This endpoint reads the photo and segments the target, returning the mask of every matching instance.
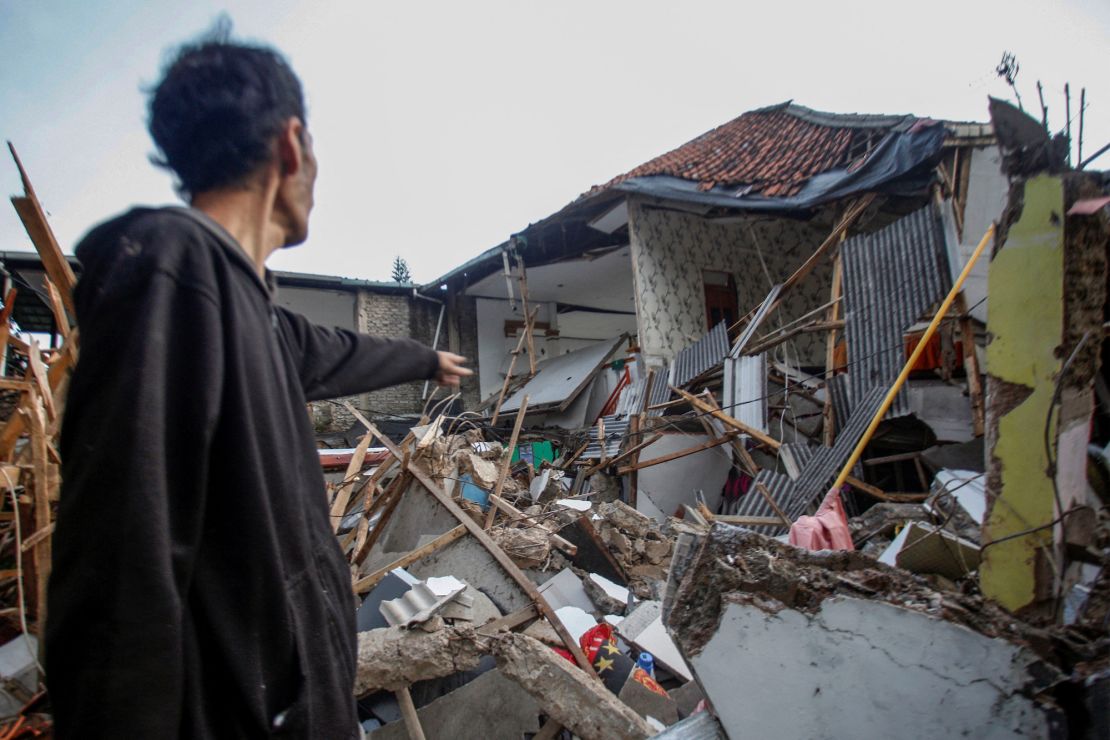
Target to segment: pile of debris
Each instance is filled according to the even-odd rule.
[[[60,486],[58,441],[70,375],[78,356],[78,335],[70,320],[74,313],[72,294],[76,279],[57,242],[30,181],[12,144],[8,146],[22,180],[24,194],[10,199],[40,257],[45,273],[41,286],[30,286],[50,308],[59,346],[43,349],[33,337],[20,338],[11,318],[19,290],[6,285],[0,319],[0,451],[0,560],[4,561],[0,574],[0,736],[12,739],[50,736],[52,722],[46,710],[46,693],[41,681],[39,633],[46,617],[46,587],[50,575],[54,513]]]

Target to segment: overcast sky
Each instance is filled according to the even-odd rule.
[[[271,43],[285,52],[305,84],[320,173],[309,242],[271,258],[275,269],[388,280],[394,255],[406,258],[417,281],[429,281],[573,200],[578,194],[751,109],[791,99],[808,107],[837,112],[904,113],[958,120],[985,120],[987,95],[1013,98],[993,71],[1004,50],[1013,51],[1021,64],[1018,85],[1027,108],[1038,108],[1035,81],[1043,80],[1051,127],[1064,128],[1064,82],[1071,82],[1073,116],[1077,121],[1079,88],[1087,87],[1085,155],[1110,142],[1110,3],[1105,0],[1005,0],[917,3],[863,2],[576,2],[335,2],[300,0],[209,2],[0,0],[0,136],[15,143],[66,251],[91,225],[132,205],[175,202],[169,175],[149,165],[143,87],[155,81],[167,49],[206,29],[225,10],[239,37]],[[0,250],[31,249],[13,208],[0,206]],[[0,157],[0,182],[9,194],[21,192],[16,170],[4,151]],[[1110,153],[1095,164],[1110,170]]]

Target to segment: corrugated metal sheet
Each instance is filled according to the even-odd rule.
[[[813,457],[805,467],[796,482],[800,496],[805,500],[807,506],[818,501],[824,496],[837,473],[847,460],[878,410],[887,391],[886,386],[875,386],[864,394],[831,448],[823,446],[817,448]]]
[[[816,453],[816,448],[803,441],[798,443],[784,443],[779,451],[780,459],[788,475],[793,479],[797,479]]]
[[[849,374],[836,374],[827,382],[827,389],[832,401],[834,418],[834,430],[839,434],[850,414],[852,406],[850,400],[851,391]]]
[[[723,391],[722,396],[724,411],[748,426],[767,433],[768,398],[767,385],[767,367],[765,354],[737,358],[726,357],[724,361]]]
[[[765,486],[771,497],[783,512],[792,519],[796,517],[790,513],[791,508],[797,508],[797,490],[794,483],[789,477],[770,470],[761,470],[756,477],[756,482]],[[745,495],[740,498],[734,514],[741,516],[762,517],[774,517],[778,515],[757,488],[753,485]],[[765,525],[744,527],[753,531],[770,536],[782,534],[788,531],[786,525],[780,526]],[[804,503],[800,513],[804,513]]]
[[[605,457],[615,457],[619,452],[620,447],[627,433],[630,419],[626,416],[611,415],[602,417],[605,443]],[[591,442],[581,456],[581,459],[601,459],[601,445],[598,439],[597,429],[596,425],[591,431]]]
[[[646,400],[645,395],[647,380],[646,374],[634,381],[621,392],[614,413],[618,416],[625,416],[639,414],[642,410]]]
[[[646,407],[662,404],[670,400],[671,396],[671,392],[668,385],[670,372],[670,365],[666,364],[654,372],[652,383]],[[646,411],[647,416],[660,416],[664,414],[664,409],[655,409]]]
[[[854,237],[841,244],[844,289],[845,331],[852,371],[850,376],[854,407],[869,389],[877,385],[888,386],[895,379],[904,363],[903,336],[906,330],[924,316],[928,310],[943,298],[951,284],[941,219],[932,204],[874,233]],[[892,417],[910,413],[903,394],[899,395],[891,409]]]
[[[728,354],[734,358],[739,357],[744,349],[752,338],[755,332],[766,318],[782,289],[782,284],[776,284],[772,288],[741,335]]]
[[[727,328],[727,322],[722,321],[711,329],[699,340],[678,353],[670,369],[670,384],[680,388],[720,363],[729,351]]]

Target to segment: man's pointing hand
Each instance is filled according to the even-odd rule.
[[[474,372],[465,366],[466,358],[457,354],[445,351],[437,351],[439,365],[435,380],[439,385],[457,387],[463,377],[471,376]]]

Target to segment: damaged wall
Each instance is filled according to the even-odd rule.
[[[737,282],[740,315],[761,302],[771,287],[763,268],[764,262],[773,282],[780,282],[791,274],[827,236],[829,228],[786,219],[716,222],[693,214],[649,208],[638,199],[629,199],[630,229],[640,343],[646,355],[671,359],[676,352],[702,336],[707,331],[703,270],[728,271]],[[804,282],[786,294],[778,315],[785,323],[828,301],[832,263],[822,262]],[[825,342],[824,334],[804,334],[791,344],[798,349],[800,364],[824,364]]]
[[[1055,379],[1063,361],[1058,352],[1062,341],[1064,276],[1063,217],[1065,210],[1062,183],[1058,177],[1040,176],[1025,183],[1021,212],[990,264],[989,283],[992,307],[989,318],[987,402],[988,511],[984,526],[984,544],[1051,522],[1054,516],[1053,491],[1043,433],[1053,402]],[[987,546],[981,567],[982,592],[1013,612],[1048,596],[1052,578],[1042,549],[1053,542],[1050,528]]]

